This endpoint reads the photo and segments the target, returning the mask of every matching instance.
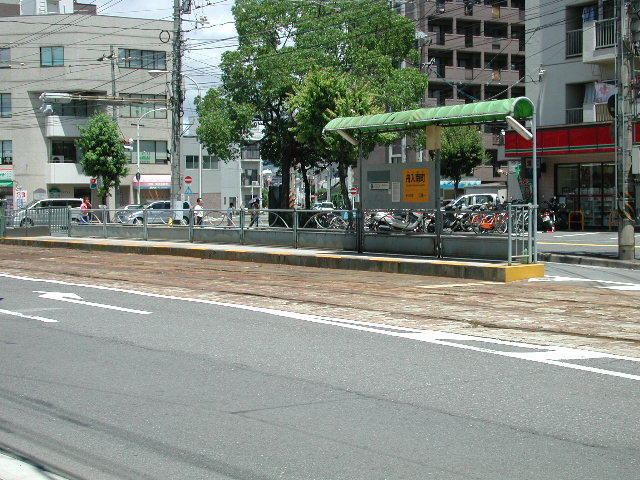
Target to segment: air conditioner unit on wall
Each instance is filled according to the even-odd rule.
[[[53,155],[51,159],[51,163],[65,163],[65,157],[61,155]]]

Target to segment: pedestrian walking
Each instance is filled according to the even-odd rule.
[[[195,223],[196,226],[203,227],[204,211],[202,198],[198,197],[196,201],[196,204],[193,211]]]
[[[253,197],[250,204],[251,214],[251,221],[249,227],[251,227],[255,225],[257,227],[259,226],[260,204],[258,197]]]
[[[81,223],[89,223],[90,221],[90,210],[92,209],[92,205],[91,204],[88,196],[84,196],[80,207],[81,213],[80,219]]]
[[[227,226],[233,226],[233,224],[234,202],[230,202],[229,206],[226,212],[227,222]]]

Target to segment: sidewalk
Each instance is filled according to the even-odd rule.
[[[58,248],[66,248],[119,253],[131,253],[151,255],[166,255],[218,260],[279,264],[298,266],[420,275],[470,279],[497,282],[511,282],[544,276],[544,265],[508,265],[504,263],[496,263],[472,261],[446,260],[394,255],[359,254],[340,251],[308,249],[296,249],[283,247],[212,244],[195,244],[175,242],[162,242],[107,239],[50,237],[11,238],[0,239],[0,244]]]

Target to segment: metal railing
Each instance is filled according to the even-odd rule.
[[[604,48],[611,47],[616,45],[615,26],[615,18],[607,19],[595,21],[596,37],[596,49],[600,48]]]
[[[566,109],[566,124],[576,124],[583,123],[583,107],[576,108]]]
[[[583,52],[583,33],[581,28],[576,30],[571,30],[566,32],[566,57],[581,56]]]
[[[537,210],[532,204],[509,204],[507,208],[508,262],[510,266],[517,260],[526,263],[533,263],[536,261],[534,237],[532,233],[535,227],[534,222],[537,214]]]
[[[595,118],[596,122],[610,122],[614,120],[610,113],[608,107],[608,103],[600,103],[595,105]]]
[[[18,229],[12,236],[59,234],[82,238],[102,238],[233,244],[275,245],[299,248],[309,247],[364,252],[391,253],[433,256],[531,262],[535,261],[531,205],[500,205],[493,207],[489,204],[485,206],[476,205],[465,209],[358,210],[207,209],[200,210],[106,209],[79,210],[67,208],[0,212],[0,234],[5,224],[8,229]]]

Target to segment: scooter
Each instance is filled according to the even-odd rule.
[[[397,214],[389,212],[376,212],[369,218],[368,225],[369,230],[374,231],[385,231],[389,232],[396,231],[412,232],[419,231],[422,229],[424,221],[424,214],[421,212],[412,212]]]

